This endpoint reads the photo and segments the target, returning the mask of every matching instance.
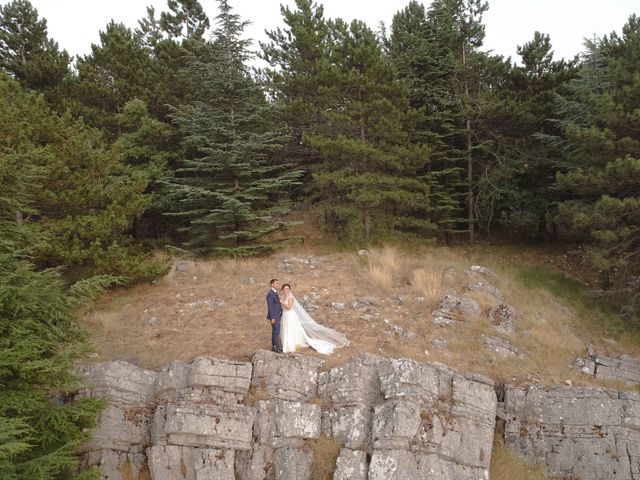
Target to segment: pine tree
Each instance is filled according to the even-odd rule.
[[[90,430],[94,425],[102,404],[94,399],[74,400],[72,394],[79,382],[71,373],[75,361],[87,350],[82,341],[84,334],[78,327],[72,313],[87,291],[95,291],[99,284],[106,285],[104,281],[79,283],[69,292],[63,288],[63,281],[55,270],[37,272],[19,250],[7,250],[3,248],[0,252],[0,385],[0,477],[4,480],[41,479],[54,480],[86,480],[100,477],[96,472],[79,472],[78,449],[90,438]]]
[[[200,40],[210,25],[209,20],[198,0],[168,0],[167,2],[170,12],[162,12],[160,17],[159,24],[161,28],[169,34],[170,38],[183,38],[187,39]]]
[[[125,167],[126,171],[144,177],[147,184],[145,194],[150,196],[148,205],[143,214],[135,220],[134,230],[135,238],[139,241],[158,239],[167,240],[174,233],[163,212],[169,209],[167,197],[164,193],[162,185],[173,176],[178,154],[175,146],[181,142],[177,130],[153,117],[149,112],[145,103],[138,98],[125,103],[122,112],[116,115],[117,124],[121,132],[114,144],[114,148],[118,155],[119,163]]]
[[[266,32],[270,42],[261,44],[262,50],[261,58],[272,66],[262,72],[268,81],[267,86],[271,95],[278,101],[284,121],[293,129],[294,143],[300,144],[304,130],[318,122],[320,113],[324,107],[324,88],[329,82],[331,67],[329,59],[330,42],[329,37],[329,28],[324,17],[323,7],[310,0],[296,0],[296,9],[292,11],[289,7],[281,6],[281,12],[286,28]]]
[[[424,179],[430,190],[429,217],[434,224],[438,225],[441,234],[447,242],[458,233],[472,233],[470,229],[474,225],[463,212],[468,211],[472,194],[468,178],[471,155],[469,141],[472,106],[471,95],[475,94],[477,87],[474,83],[472,61],[483,32],[479,17],[486,7],[480,2],[467,2],[455,0],[434,1],[427,10],[420,4],[414,1],[393,17],[390,37],[387,41],[390,58],[398,77],[409,84],[411,105],[422,113],[416,124],[415,139],[428,144],[432,150]]]
[[[338,19],[329,23],[334,42],[329,63],[336,66],[331,75],[332,80],[322,87],[326,97],[331,100],[329,106],[319,113],[319,121],[306,132],[304,140],[319,157],[321,162],[314,169],[312,189],[321,193],[328,227],[344,237],[359,239],[381,238],[392,232],[405,232],[422,236],[430,234],[435,230],[425,214],[429,202],[427,185],[417,178],[428,160],[428,150],[423,146],[409,144],[412,120],[407,91],[402,83],[395,82],[391,65],[383,55],[380,43],[374,33],[362,22],[354,21],[349,25]]]
[[[73,100],[70,106],[73,112],[91,126],[99,128],[108,133],[111,138],[115,138],[119,132],[116,115],[121,112],[125,104],[135,98],[143,100],[151,111],[161,120],[168,112],[165,104],[172,99],[167,96],[166,82],[162,82],[161,70],[150,49],[145,46],[141,36],[122,24],[111,21],[100,34],[100,44],[92,44],[90,55],[85,55],[77,61],[77,74],[71,87]]]
[[[185,246],[196,253],[251,255],[271,250],[275,247],[274,241],[265,240],[265,236],[287,228],[289,223],[275,220],[274,216],[287,208],[287,202],[281,199],[296,183],[300,173],[278,159],[278,154],[288,139],[283,130],[274,123],[273,106],[266,101],[259,85],[250,75],[246,62],[249,58],[248,42],[240,37],[246,24],[234,13],[226,0],[220,0],[220,13],[216,19],[213,43],[206,46],[206,53],[200,58],[195,58],[190,67],[193,84],[198,86],[194,102],[176,107],[173,116],[181,131],[185,148],[190,154],[169,187],[175,200],[176,209],[168,213],[184,222]]]
[[[70,57],[65,50],[60,51],[57,43],[48,37],[46,20],[39,18],[37,10],[26,0],[14,0],[0,7],[0,69],[17,80],[25,87],[44,92],[50,101],[58,102],[57,93],[53,91],[62,81],[68,73]]]
[[[36,214],[37,190],[42,184],[46,171],[30,161],[33,150],[26,154],[24,148],[33,134],[31,121],[16,125],[17,119],[34,110],[45,107],[43,103],[25,102],[25,97],[33,99],[35,95],[24,93],[16,82],[0,73],[0,90],[4,108],[0,114],[0,181],[3,190],[0,196],[0,386],[0,477],[4,480],[40,479],[55,480],[86,480],[99,477],[96,472],[80,472],[77,451],[88,439],[101,405],[93,399],[75,400],[72,394],[78,383],[71,371],[75,363],[87,349],[83,342],[84,334],[78,327],[72,313],[81,301],[110,283],[108,279],[98,278],[74,285],[69,292],[57,270],[36,271],[28,258],[37,248],[38,235],[28,229],[28,216]]]
[[[0,74],[0,99],[4,107],[0,112],[2,131],[0,135],[0,165],[6,165],[7,174],[16,178],[29,178],[34,182],[27,187],[22,180],[13,182],[16,197],[28,195],[29,202],[22,202],[26,208],[12,213],[25,232],[35,231],[31,253],[39,266],[53,267],[66,266],[68,275],[75,278],[98,273],[109,273],[128,276],[132,279],[155,274],[157,270],[146,271],[143,252],[133,243],[130,233],[132,224],[148,206],[149,198],[144,192],[149,181],[143,173],[120,163],[113,150],[105,145],[99,133],[67,115],[59,116],[50,110],[40,95],[24,91],[17,82]]]
[[[547,241],[557,239],[557,229],[553,219],[559,198],[558,191],[552,188],[561,158],[559,154],[548,148],[540,135],[558,135],[559,130],[553,121],[555,98],[565,93],[567,84],[576,74],[574,61],[555,60],[549,35],[536,32],[530,42],[518,47],[518,51],[522,58],[522,65],[517,66],[502,60],[494,64],[495,74],[483,73],[483,83],[489,83],[484,99],[485,104],[477,121],[489,146],[477,155],[479,175],[476,209],[480,225],[488,230],[493,227],[506,228],[510,239],[514,235]],[[492,77],[496,78],[487,82]]]
[[[553,145],[563,153],[566,161],[557,176],[558,187],[568,198],[559,205],[558,221],[572,233],[582,235],[587,242],[586,259],[602,272],[602,288],[607,289],[614,285],[626,291],[630,308],[640,311],[640,288],[630,280],[640,273],[640,65],[640,19],[634,14],[623,28],[621,37],[614,33],[601,41],[587,44],[590,49],[580,68],[578,79],[571,84],[572,94],[558,99],[557,111],[563,135],[555,138]]]
[[[330,64],[329,53],[331,46],[330,34],[323,7],[310,0],[296,0],[294,9],[282,5],[280,9],[285,27],[266,32],[270,42],[261,44],[262,52],[260,56],[271,66],[260,71],[267,93],[277,103],[279,117],[291,130],[291,140],[286,147],[286,156],[305,171],[302,187],[291,193],[294,198],[315,199],[311,175],[311,167],[319,162],[319,158],[303,140],[303,135],[319,122],[321,112],[331,107],[331,92],[325,87],[331,83],[334,66]]]

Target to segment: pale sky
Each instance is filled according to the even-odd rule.
[[[489,10],[485,14],[483,20],[486,27],[486,36],[483,50],[489,50],[517,60],[516,47],[532,39],[536,30],[549,34],[556,58],[571,58],[582,50],[583,39],[595,34],[600,36],[615,31],[619,32],[632,13],[640,14],[640,2],[636,0],[489,0]],[[41,16],[47,19],[50,36],[72,55],[80,55],[90,53],[90,44],[99,42],[98,32],[112,19],[131,27],[137,27],[137,20],[146,16],[146,5],[156,6],[156,13],[166,9],[166,0],[30,0]],[[390,25],[394,13],[406,6],[410,0],[326,0],[316,2],[325,5],[325,17],[340,17],[348,21],[355,18],[365,21],[376,31],[381,20]],[[294,5],[294,0],[231,0],[230,4],[241,17],[252,22],[246,31],[246,36],[255,40],[265,40],[264,29],[273,29],[281,24],[279,4]],[[213,0],[199,0],[212,20],[217,13],[217,2]],[[6,4],[9,0],[0,0],[0,5]],[[254,48],[259,48],[256,41]],[[430,0],[425,0],[427,6]]]

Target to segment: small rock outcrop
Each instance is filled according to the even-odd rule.
[[[472,317],[481,315],[481,307],[475,300],[467,296],[459,296],[451,294],[446,294],[441,300],[436,309],[432,313],[433,323],[437,325],[442,326],[458,323],[463,323]]]
[[[436,308],[432,313],[433,323],[440,326],[464,323],[482,315],[488,318],[499,333],[506,335],[512,335],[516,329],[516,311],[512,306],[505,302],[504,296],[500,289],[493,284],[498,280],[497,275],[487,268],[479,265],[474,265],[465,271],[468,282],[463,295],[452,291],[443,296]],[[481,307],[478,297],[482,303],[488,303],[491,308]],[[454,275],[455,271],[449,274]]]
[[[504,303],[500,303],[490,310],[488,316],[493,327],[499,332],[505,335],[512,335],[516,330],[515,320],[516,316],[516,312],[515,308],[508,304]]]
[[[579,357],[575,359],[572,366],[578,369],[583,373],[588,375],[592,375],[599,379],[621,382],[632,386],[636,386],[640,385],[640,363],[632,357],[628,355],[622,355],[619,357],[614,357],[601,355],[589,348],[585,357]]]
[[[524,358],[525,354],[519,349],[506,340],[502,338],[493,336],[488,336],[482,335],[484,345],[487,350],[498,354],[503,357],[511,357]]]
[[[547,387],[535,386],[523,387],[505,386],[504,400],[499,409],[504,420],[504,435],[506,444],[528,461],[543,463],[549,476],[585,480],[603,480],[607,479],[632,480],[640,478],[640,395],[632,392],[622,392],[592,387]]]

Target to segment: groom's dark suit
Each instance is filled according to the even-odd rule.
[[[282,309],[278,295],[273,289],[270,289],[266,297],[267,301],[268,309],[267,319],[270,321],[272,320],[276,321],[272,325],[272,351],[281,352],[282,350],[280,338],[280,330],[282,313]]]

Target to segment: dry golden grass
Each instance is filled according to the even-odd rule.
[[[391,288],[393,282],[393,278],[391,273],[383,267],[378,265],[370,265],[368,269],[370,278],[375,285],[380,288],[387,289]]]
[[[417,268],[412,271],[411,282],[412,291],[418,296],[424,297],[427,305],[432,306],[436,305],[443,293],[442,272],[434,271],[428,271],[423,268]]]
[[[388,289],[392,288],[393,284],[399,281],[398,275],[402,268],[404,263],[399,251],[395,248],[391,246],[385,246],[378,249],[372,249],[369,253],[368,273],[371,280],[377,287],[384,289]]]
[[[515,453],[508,448],[501,439],[496,439],[493,445],[493,449],[491,461],[491,480],[546,480],[549,478],[545,472],[543,466],[528,464]]]

